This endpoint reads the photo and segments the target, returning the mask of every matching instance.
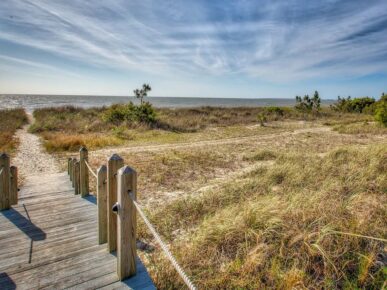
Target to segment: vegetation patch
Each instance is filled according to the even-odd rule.
[[[8,110],[0,110],[0,152],[6,152],[13,151],[17,145],[17,141],[14,137],[16,130],[21,128],[24,125],[28,123],[28,119],[26,113],[24,109],[10,109]]]
[[[302,154],[283,154],[278,162],[269,168],[228,183],[216,190],[178,200],[149,213],[157,227],[171,243],[173,252],[201,289],[234,289],[238,288],[259,289],[274,288],[279,289],[300,287],[307,288],[353,288],[381,289],[386,278],[384,260],[380,260],[385,254],[385,221],[387,217],[387,176],[386,165],[387,151],[385,146],[371,144],[365,148],[345,147],[331,152],[323,158]],[[182,282],[173,272],[168,261],[157,252],[152,258],[162,265],[155,270],[156,284],[161,288],[182,288]]]
[[[122,144],[122,140],[114,136],[106,136],[102,134],[91,133],[77,134],[48,133],[47,133],[41,134],[44,139],[44,145],[45,149],[49,152],[74,151],[78,151],[83,145],[90,149],[93,149],[110,146],[116,146]]]

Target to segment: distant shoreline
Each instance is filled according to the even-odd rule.
[[[130,101],[138,104],[138,100],[133,97],[115,96],[93,96],[71,95],[40,95],[4,94],[0,96],[0,109],[21,107],[26,109],[28,112],[32,112],[34,109],[46,107],[73,106],[86,108],[108,106],[117,103],[126,103]],[[213,107],[266,107],[271,106],[290,107],[295,105],[295,99],[279,98],[266,98],[254,99],[232,98],[201,98],[179,97],[146,97],[156,108],[191,108],[208,106]],[[322,106],[328,106],[334,102],[334,100],[322,99]]]

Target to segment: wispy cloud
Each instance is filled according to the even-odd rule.
[[[7,0],[0,2],[0,40],[30,47],[91,66],[106,67],[122,70],[139,70],[161,75],[174,73],[224,75],[238,74],[273,82],[285,82],[309,78],[351,77],[387,71],[387,2],[382,0],[312,1],[303,0],[275,1],[208,1],[204,0],[192,1],[173,0],[163,1],[140,0],[136,1],[113,0],[109,1]],[[25,65],[38,65],[34,62]]]

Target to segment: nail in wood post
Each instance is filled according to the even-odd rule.
[[[87,166],[85,162],[86,161],[88,161],[88,150],[84,147],[83,146],[80,150],[80,193],[83,198],[89,194],[89,174]]]
[[[107,167],[103,164],[97,171],[97,195],[98,217],[98,240],[99,244],[107,243]]]
[[[137,175],[136,171],[128,166],[125,166],[118,171],[118,188],[117,195],[118,202],[117,241],[117,274],[120,280],[123,280],[136,274],[136,210],[132,199],[136,200],[137,184]]]
[[[71,173],[70,175],[71,171],[71,162],[72,158],[68,158],[68,175],[72,176],[71,175]]]
[[[11,208],[10,207],[10,159],[8,155],[4,153],[0,155],[0,170],[3,169],[3,171],[0,177],[0,210],[7,209]]]
[[[122,158],[118,154],[114,154],[108,159],[107,172],[107,190],[108,198],[107,196],[108,204],[107,202],[108,232],[108,251],[111,252],[115,251],[117,248],[117,218],[116,214],[111,211],[112,207],[117,201],[117,173],[118,169],[122,167],[124,162]]]
[[[80,194],[80,163],[79,161],[75,161],[74,164],[74,194],[76,195]]]
[[[69,171],[70,181],[74,180],[73,179],[73,166],[74,158],[70,158],[69,165]]]
[[[75,181],[76,177],[75,172],[75,165],[77,161],[77,159],[75,158],[73,158],[72,163],[72,175],[71,173],[72,177],[71,179],[72,183],[72,187],[75,188]]]
[[[18,172],[17,167],[11,165],[10,170],[11,177],[10,182],[10,205],[16,205],[18,202]]]

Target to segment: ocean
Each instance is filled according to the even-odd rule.
[[[131,101],[138,104],[138,100],[133,97],[115,96],[104,96],[50,95],[10,95],[4,94],[0,96],[0,109],[21,107],[26,109],[26,111],[31,112],[37,108],[49,107],[66,106],[70,105],[83,108],[107,106],[117,103],[125,103]],[[146,100],[150,102],[156,107],[171,108],[194,107],[208,106],[227,107],[235,107],[278,106],[293,106],[296,100],[292,99],[264,98],[256,99],[226,98],[203,98],[169,97],[146,97]],[[323,100],[321,104],[326,105],[332,104],[333,100]]]

